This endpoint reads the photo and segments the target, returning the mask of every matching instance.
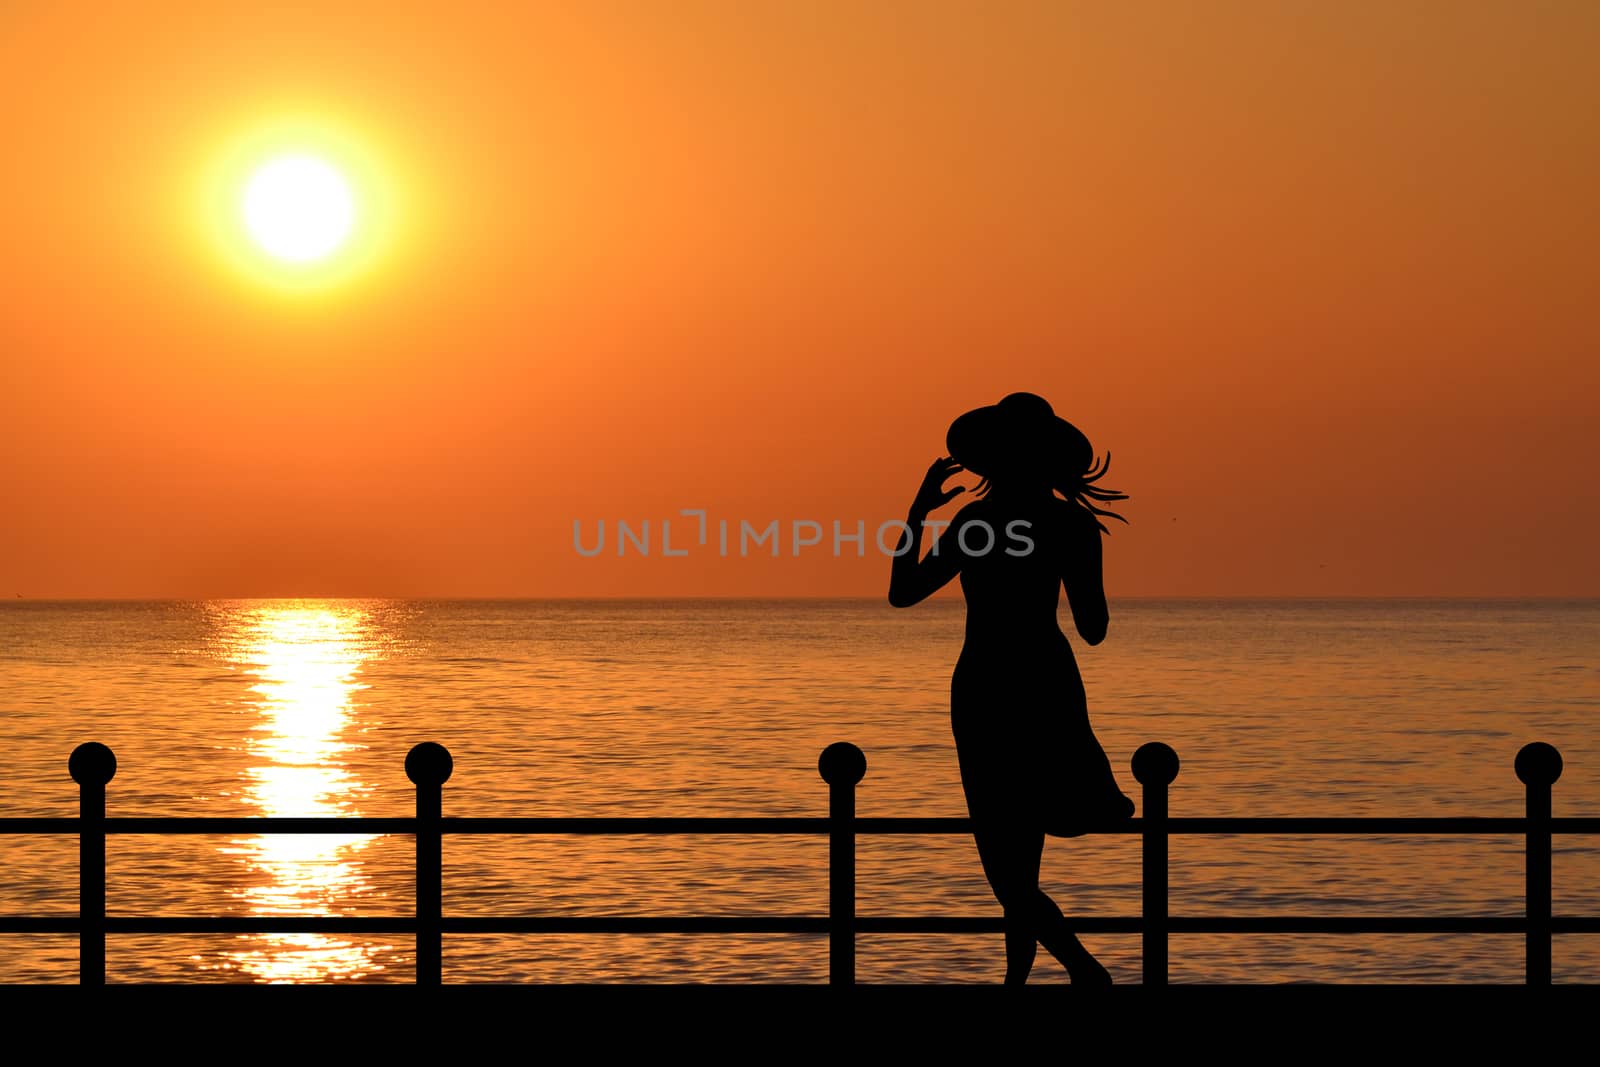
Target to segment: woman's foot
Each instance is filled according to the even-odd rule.
[[[1070,941],[1058,957],[1066,968],[1073,986],[1107,987],[1113,984],[1109,971],[1079,942],[1075,936],[1071,936]]]
[[[1111,975],[1078,939],[1067,921],[1053,901],[1043,892],[1035,890],[1035,912],[1037,924],[1034,930],[1040,942],[1067,970],[1073,984],[1098,987],[1112,985]]]
[[[1073,986],[1108,987],[1114,984],[1111,975],[1094,957],[1085,950],[1082,958],[1066,965]]]

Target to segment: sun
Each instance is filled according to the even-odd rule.
[[[319,106],[278,102],[218,117],[213,136],[196,138],[197,151],[189,180],[172,186],[190,221],[196,249],[252,296],[286,308],[290,303],[313,309],[338,306],[335,301],[401,277],[424,229],[421,190],[427,185],[411,145],[377,117]]]
[[[339,169],[322,158],[306,154],[284,154],[265,161],[248,178],[239,201],[243,226],[259,248],[274,259],[289,264],[312,264],[326,259],[347,243],[357,223],[356,202],[349,182]]]

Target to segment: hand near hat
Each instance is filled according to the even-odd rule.
[[[923,516],[945,505],[966,489],[963,485],[945,489],[943,484],[953,475],[965,469],[951,457],[947,456],[935,460],[930,466],[914,499],[911,510],[914,515]]]

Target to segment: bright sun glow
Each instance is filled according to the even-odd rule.
[[[421,233],[423,173],[403,142],[371,116],[339,113],[328,108],[284,102],[218,117],[214,137],[195,139],[199,149],[191,182],[173,188],[186,201],[199,243],[245,292],[284,308],[286,300],[305,308],[329,307],[327,302],[389,279],[404,269],[408,252]]]
[[[272,257],[288,263],[312,263],[323,259],[339,249],[349,237],[356,221],[356,207],[349,183],[335,167],[311,155],[289,155],[270,159],[252,174],[244,189],[241,204],[244,225],[257,244]]]

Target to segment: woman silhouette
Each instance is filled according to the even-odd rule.
[[[958,417],[947,434],[949,456],[933,462],[916,494],[892,569],[889,602],[898,608],[917,604],[959,574],[967,608],[964,644],[951,682],[951,713],[961,777],[983,869],[1005,914],[1007,984],[1025,983],[1040,943],[1066,967],[1074,984],[1110,984],[1110,975],[1078,940],[1057,906],[1038,886],[1044,835],[1072,836],[1133,814],[1133,803],[1120,790],[1088,719],[1085,692],[1072,649],[1057,622],[1058,595],[1064,584],[1077,631],[1090,646],[1103,640],[1109,620],[1102,580],[1101,515],[1122,518],[1093,504],[1127,496],[1095,485],[1110,463],[1096,467],[1088,439],[1035,394],[1017,393]],[[947,479],[964,468],[982,478],[944,536],[921,558],[921,534],[927,515],[965,490],[943,488]]]

